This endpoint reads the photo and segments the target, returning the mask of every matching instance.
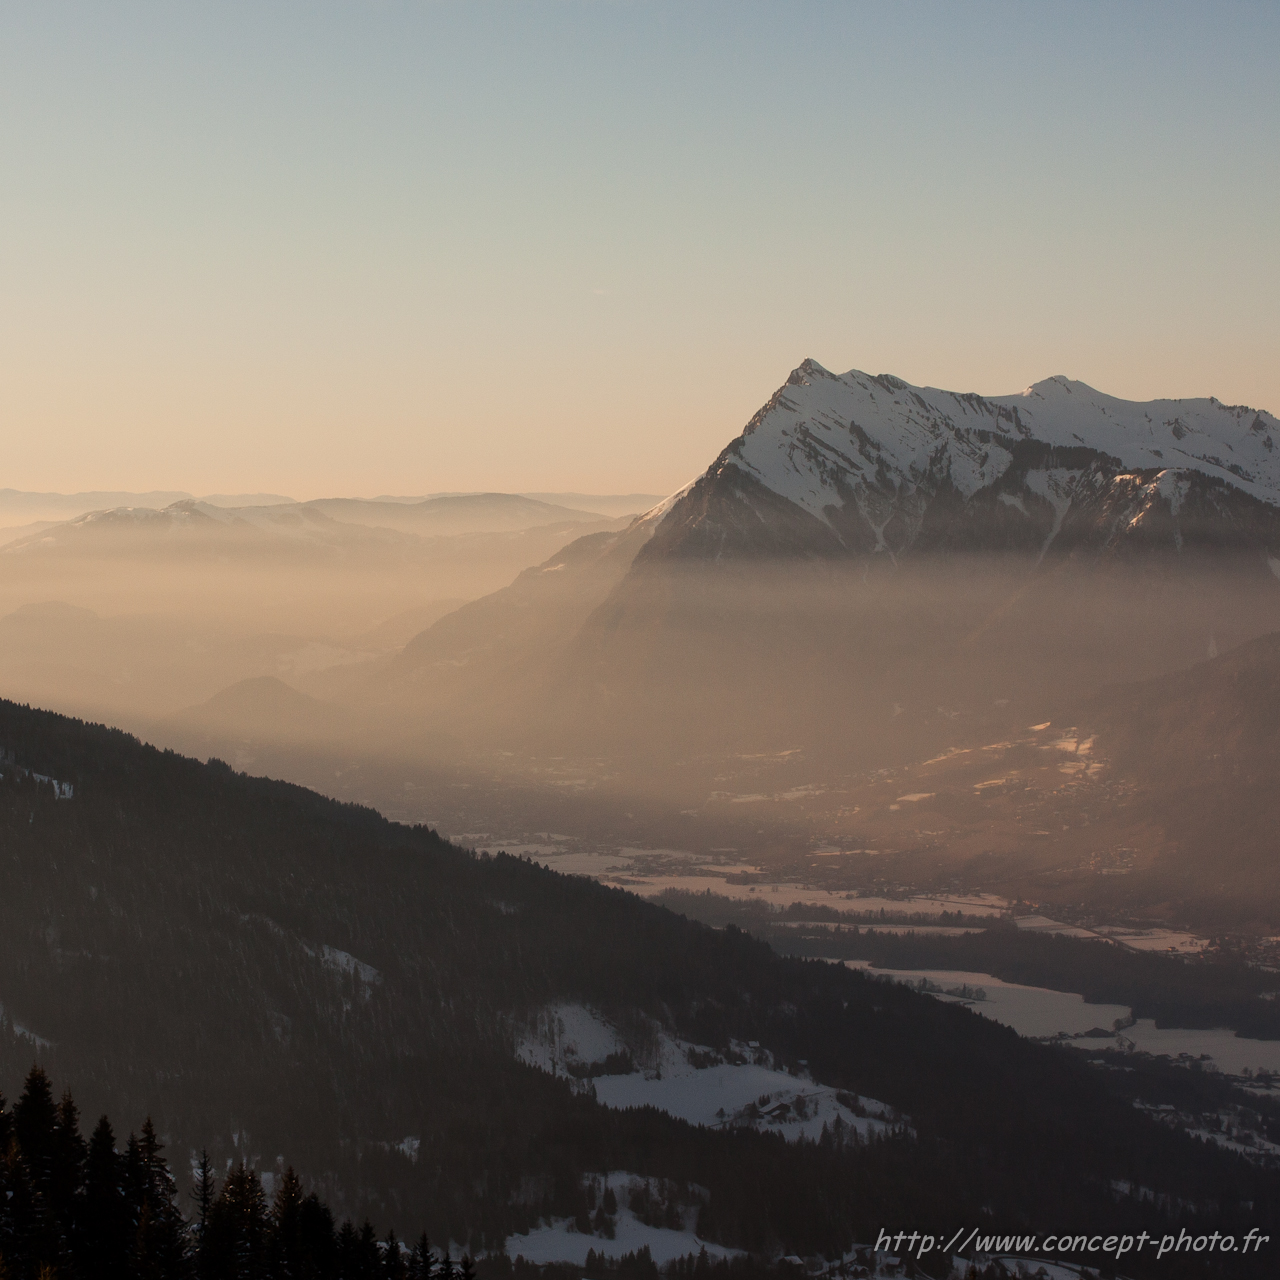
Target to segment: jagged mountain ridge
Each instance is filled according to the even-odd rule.
[[[810,556],[888,556],[935,550],[1022,551],[1041,558],[1049,551],[1211,548],[1262,552],[1280,577],[1280,422],[1269,413],[1208,399],[1126,402],[1060,376],[1048,379],[1015,396],[991,398],[912,386],[890,375],[834,374],[806,359],[698,480],[674,497],[640,565],[657,557]]]

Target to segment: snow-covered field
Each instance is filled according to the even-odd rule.
[[[1280,1042],[1256,1040],[1238,1037],[1229,1029],[1196,1030],[1192,1029],[1158,1029],[1152,1019],[1141,1019],[1135,1025],[1120,1032],[1119,1041],[1130,1043],[1136,1050],[1156,1055],[1167,1055],[1175,1058],[1185,1053],[1197,1059],[1206,1054],[1219,1070],[1235,1075],[1243,1074],[1246,1069],[1255,1073],[1264,1069],[1273,1073],[1280,1073]]]
[[[470,833],[456,838],[473,847],[527,855],[564,874],[589,876],[604,883],[620,886],[643,897],[654,897],[668,890],[696,893],[709,892],[742,901],[766,901],[779,909],[796,903],[832,907],[841,911],[934,914],[945,912],[979,916],[998,916],[1011,906],[1007,900],[994,894],[920,895],[904,898],[860,897],[849,891],[832,891],[796,883],[754,884],[730,883],[728,876],[764,874],[760,866],[748,863],[718,861],[684,850],[662,848],[650,849],[627,847],[600,852],[574,849],[570,837],[545,836],[535,843],[522,838],[503,839],[480,833]]]
[[[579,1004],[561,1003],[542,1010],[516,1046],[519,1059],[552,1073],[573,1076],[604,1105],[614,1109],[651,1106],[690,1123],[712,1127],[749,1127],[782,1134],[788,1141],[820,1138],[823,1127],[839,1125],[865,1136],[888,1129],[900,1120],[891,1109],[874,1099],[854,1096],[817,1083],[805,1072],[796,1075],[776,1067],[771,1055],[754,1044],[734,1044],[727,1055],[674,1037],[655,1027],[642,1043],[628,1045],[621,1033],[599,1014]],[[584,1070],[622,1052],[630,1053],[637,1069],[625,1074],[584,1074]]]
[[[870,1114],[861,1117],[837,1099],[837,1091],[817,1084],[813,1080],[754,1063],[739,1065],[724,1063],[699,1069],[692,1067],[678,1050],[682,1042],[670,1041],[661,1076],[639,1072],[623,1076],[603,1076],[595,1079],[596,1098],[613,1109],[651,1105],[689,1122],[714,1127],[749,1124],[758,1129],[781,1132],[788,1141],[819,1138],[824,1126],[833,1125],[837,1119],[863,1136],[887,1129],[893,1121],[890,1109],[872,1099],[858,1098],[858,1108]]]
[[[1039,915],[1017,917],[1015,922],[1018,928],[1023,931],[1082,938],[1097,938],[1100,934],[1081,927],[1061,923]]]
[[[1115,1023],[1129,1020],[1130,1008],[1108,1004],[1086,1004],[1081,995],[1005,982],[988,974],[948,970],[879,970],[864,961],[847,961],[848,967],[860,969],[872,974],[911,984],[924,980],[946,990],[965,987],[983,992],[986,999],[973,1001],[937,992],[939,999],[968,1004],[976,1013],[1014,1028],[1020,1034],[1031,1038],[1051,1037],[1059,1034],[1078,1035],[1098,1027],[1111,1032]]]
[[[1079,1036],[1096,1028],[1111,1032],[1117,1022],[1126,1022],[1132,1012],[1127,1007],[1110,1004],[1086,1004],[1081,995],[1004,982],[988,974],[945,970],[879,970],[864,961],[846,961],[847,966],[908,984],[925,981],[943,989],[937,998],[967,1004],[977,1013],[1008,1026],[1027,1037]],[[1186,1053],[1197,1060],[1206,1054],[1215,1068],[1237,1076],[1246,1070],[1280,1072],[1280,1041],[1263,1041],[1237,1037],[1232,1030],[1157,1029],[1152,1019],[1141,1019],[1132,1026],[1120,1028],[1114,1038],[1082,1039],[1080,1048],[1124,1048],[1176,1058]],[[986,999],[968,1000],[946,994],[947,990],[965,987],[981,989]]]
[[[1199,954],[1207,948],[1210,940],[1187,932],[1158,928],[1144,930],[1100,927],[1098,933],[1134,950],[1170,952],[1183,955]]]

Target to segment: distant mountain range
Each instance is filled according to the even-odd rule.
[[[10,531],[37,524],[46,525],[72,519],[89,512],[121,507],[160,508],[176,502],[196,500],[212,506],[233,507],[285,504],[294,500],[283,495],[262,493],[244,494],[211,494],[199,498],[185,491],[87,491],[71,494],[0,489],[0,540],[7,540]]]
[[[72,546],[87,546],[93,538],[140,535],[151,539],[162,533],[180,535],[189,543],[192,538],[268,536],[319,543],[351,542],[355,528],[437,538],[479,533],[506,533],[563,525],[599,525],[615,518],[563,507],[511,494],[498,493],[432,498],[416,502],[335,498],[305,502],[257,502],[245,505],[224,505],[184,497],[161,507],[133,504],[96,509],[9,541],[7,554]]]
[[[224,507],[187,498],[158,507],[124,504],[23,531],[0,547],[0,688],[10,695],[114,720],[163,714],[208,697],[233,680],[271,675],[285,677],[327,665],[360,663],[397,647],[464,600],[495,590],[585,532],[623,528],[629,521],[564,508],[514,495],[492,494],[402,504],[345,500]]]
[[[95,512],[124,508],[156,510],[178,503],[195,502],[209,507],[238,509],[305,505],[356,523],[377,523],[414,532],[445,534],[454,532],[510,530],[567,519],[614,517],[643,512],[661,500],[661,495],[633,493],[621,495],[468,493],[429,494],[417,497],[383,496],[371,499],[351,498],[316,499],[304,504],[284,495],[264,493],[194,495],[184,491],[91,491],[69,494],[0,489],[0,542],[49,525]],[[394,507],[417,508],[417,517],[390,510]]]

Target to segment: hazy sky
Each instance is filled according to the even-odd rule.
[[[466,3],[67,3],[0,0],[0,486],[361,493],[474,489],[670,490],[701,470],[803,357],[951,388],[1006,394],[1060,372],[1123,396],[1206,395],[1280,411],[1280,4],[1206,4]]]

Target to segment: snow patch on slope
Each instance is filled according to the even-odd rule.
[[[601,1017],[580,1004],[558,1003],[539,1011],[531,1028],[517,1045],[516,1056],[522,1061],[554,1075],[575,1074],[574,1068],[603,1063],[612,1054],[626,1052],[626,1046],[615,1029]]]
[[[602,1016],[580,1004],[562,1003],[544,1009],[515,1047],[518,1059],[552,1073],[570,1075],[610,1109],[651,1106],[690,1123],[715,1128],[748,1127],[781,1134],[788,1141],[819,1138],[824,1127],[837,1127],[865,1138],[902,1124],[902,1118],[884,1103],[819,1084],[806,1071],[798,1075],[778,1068],[771,1054],[754,1044],[733,1043],[727,1053],[687,1042],[654,1027],[641,1044],[632,1044]],[[629,1053],[639,1067],[622,1075],[592,1071],[613,1054]]]
[[[41,1036],[29,1028],[7,1017],[4,1004],[0,1002],[0,1027],[7,1023],[9,1029],[14,1036],[24,1039],[31,1043],[37,1051],[49,1049],[53,1047],[54,1042]]]
[[[640,525],[652,525],[655,529],[678,502],[694,487],[700,477],[696,477],[685,485],[639,516],[636,523]]]
[[[382,982],[382,975],[380,971],[346,952],[328,945],[322,945],[322,964],[327,968],[352,976],[365,985],[371,986]]]

